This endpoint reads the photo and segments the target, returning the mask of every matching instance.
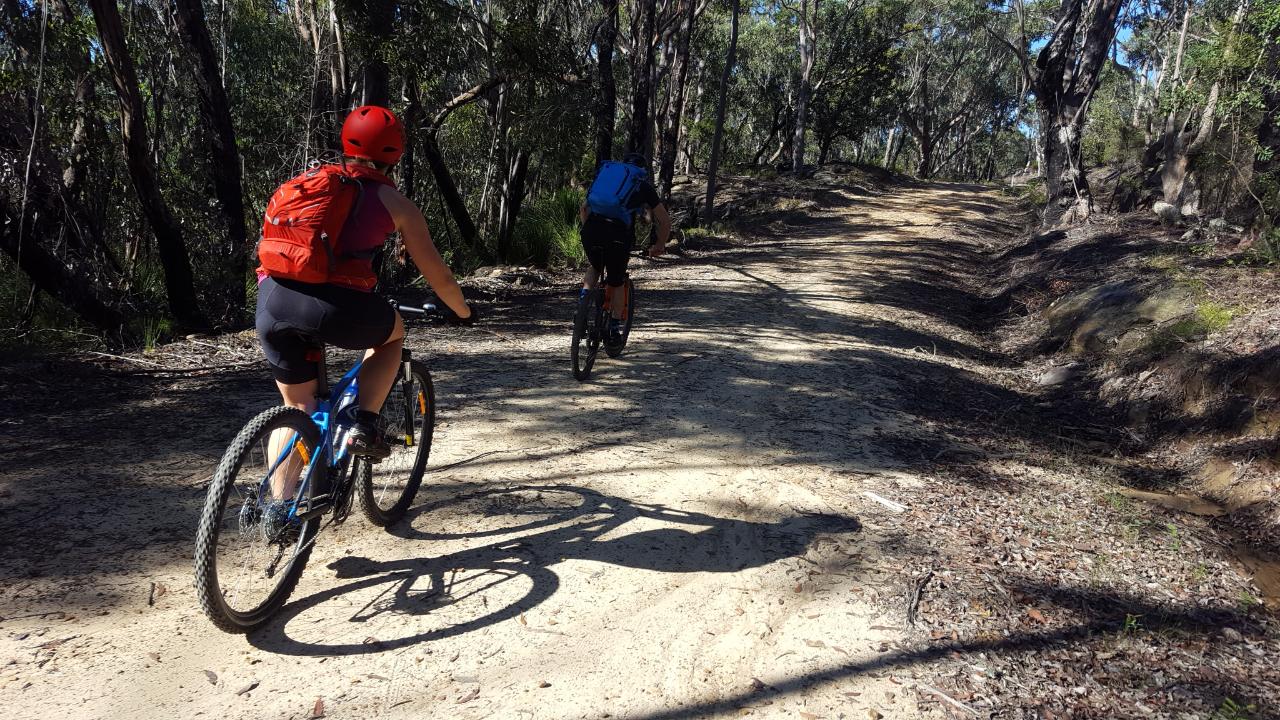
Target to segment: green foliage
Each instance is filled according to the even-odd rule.
[[[1048,200],[1047,190],[1044,180],[1040,178],[1034,178],[1026,182],[1011,186],[1002,186],[1001,191],[1015,197],[1025,206],[1037,208],[1042,207]]]
[[[584,198],[584,192],[574,189],[561,189],[537,200],[521,214],[515,229],[512,261],[544,267],[578,267],[586,260],[582,249],[579,222],[579,210]]]
[[[1211,720],[1248,720],[1253,717],[1258,710],[1258,705],[1251,703],[1245,704],[1241,704],[1229,697],[1226,697],[1211,717]]]
[[[1271,228],[1261,231],[1248,251],[1248,259],[1251,263],[1261,265],[1274,265],[1280,262],[1280,228]]]
[[[1140,621],[1142,616],[1133,614],[1126,614],[1121,630],[1121,634],[1128,635],[1136,634],[1143,629]]]
[[[1150,349],[1157,354],[1164,354],[1183,344],[1202,340],[1209,336],[1226,328],[1237,312],[1233,309],[1210,301],[1204,301],[1197,304],[1194,313],[1154,332],[1148,342]]]

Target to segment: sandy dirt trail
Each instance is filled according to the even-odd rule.
[[[274,622],[247,637],[219,633],[199,613],[190,584],[191,539],[208,474],[235,428],[272,400],[265,372],[255,369],[195,379],[114,378],[54,365],[22,385],[31,393],[70,384],[79,390],[43,412],[8,421],[0,454],[3,559],[0,563],[0,707],[7,718],[304,718],[320,704],[326,717],[667,718],[707,717],[912,718],[939,712],[919,705],[911,684],[930,667],[890,660],[905,635],[905,568],[881,556],[887,546],[900,558],[913,539],[895,528],[893,512],[862,495],[868,490],[891,498],[919,483],[896,442],[919,421],[902,409],[890,367],[896,358],[975,342],[960,329],[899,303],[881,304],[868,286],[888,282],[932,292],[916,255],[919,241],[946,238],[952,223],[979,222],[999,201],[995,194],[939,184],[876,197],[827,192],[821,211],[772,240],[680,261],[635,263],[639,316],[624,358],[599,360],[589,383],[575,383],[567,366],[571,290],[500,307],[480,329],[412,329],[410,345],[432,364],[440,410],[430,472],[409,518],[388,534],[358,517],[322,536],[291,602]]]

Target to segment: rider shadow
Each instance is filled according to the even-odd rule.
[[[735,572],[803,554],[819,534],[853,533],[862,529],[856,518],[806,513],[771,522],[744,521],[632,502],[575,486],[549,485],[484,490],[421,506],[392,532],[408,540],[452,541],[502,536],[491,543],[435,557],[382,561],[348,555],[329,564],[338,579],[349,582],[288,604],[270,624],[248,636],[252,645],[276,653],[298,655],[345,655],[381,652],[465,634],[517,617],[546,601],[560,588],[561,578],[551,567],[566,560],[584,560],[663,573]],[[355,608],[346,622],[367,623],[388,614],[400,617],[441,615],[436,627],[397,638],[344,642],[331,636],[308,639],[289,629],[301,615],[332,601],[370,595],[374,596]],[[516,519],[504,528],[451,533],[419,531],[412,526],[419,521],[443,527],[438,515],[461,507],[476,515]],[[621,528],[632,521],[664,526],[628,532]]]

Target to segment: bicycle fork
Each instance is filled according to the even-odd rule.
[[[404,437],[405,447],[414,447],[413,430],[413,418],[414,406],[418,401],[417,391],[413,386],[413,380],[411,358],[411,351],[406,348],[402,348],[402,374],[401,381],[403,389],[404,403]]]

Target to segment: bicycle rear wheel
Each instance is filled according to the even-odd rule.
[[[604,329],[601,325],[602,319],[602,290],[597,288],[580,298],[575,312],[571,352],[574,377],[580,381],[586,381],[599,349]]]
[[[635,295],[633,282],[629,276],[625,282],[628,301],[626,311],[626,315],[623,326],[621,342],[615,346],[606,344],[605,346],[606,354],[611,358],[615,358],[619,356],[627,343],[631,329],[635,310]]]
[[[306,467],[319,450],[320,430],[305,412],[289,407],[275,407],[261,413],[244,426],[225,452],[211,481],[197,532],[195,559],[195,587],[203,611],[218,628],[233,633],[247,632],[265,621],[284,604],[299,580],[320,523],[319,517],[303,522],[288,519],[287,514]],[[314,473],[324,473],[323,464]]]
[[[412,361],[409,381],[402,377],[394,384],[381,412],[388,440],[392,448],[390,456],[376,463],[370,463],[363,458],[357,459],[355,468],[357,498],[363,514],[375,525],[387,526],[402,518],[415,497],[424,476],[433,437],[435,410],[433,383],[425,363]]]

